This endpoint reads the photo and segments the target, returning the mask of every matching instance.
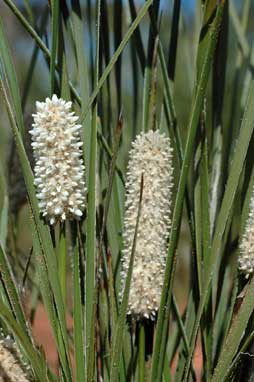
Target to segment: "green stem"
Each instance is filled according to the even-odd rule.
[[[66,245],[65,230],[65,226],[61,227],[60,226],[59,240],[57,248],[58,266],[59,277],[62,294],[64,305],[66,305],[67,291],[67,286],[66,282],[67,278],[67,252]]]
[[[56,67],[57,47],[58,34],[59,22],[59,0],[54,0],[52,3],[52,32],[51,47],[51,51],[50,72],[50,90],[51,96],[54,94],[55,90],[55,71]]]
[[[150,91],[151,79],[152,73],[151,68],[147,66],[145,69],[144,81],[143,98],[143,104],[142,123],[142,131],[146,132],[147,131],[149,130],[149,122],[148,124],[149,118],[149,107]]]
[[[139,346],[138,350],[139,364],[139,382],[145,382],[145,331],[144,324],[142,323],[140,323],[139,328],[139,342],[138,346]]]
[[[94,381],[95,365],[95,331],[96,309],[96,282],[95,278],[96,266],[96,173],[97,151],[97,99],[95,99],[92,108],[92,115],[90,141],[89,177],[88,190],[87,240],[86,257],[85,297],[85,322],[86,358],[87,380],[89,382]],[[96,49],[94,73],[94,86],[97,86],[99,74],[99,55],[100,33],[101,0],[96,0]]]

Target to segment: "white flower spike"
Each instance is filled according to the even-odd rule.
[[[127,274],[132,248],[135,230],[138,209],[141,174],[143,173],[144,181],[143,194],[136,245],[128,307],[128,314],[136,319],[141,320],[145,318],[154,320],[159,307],[163,282],[167,253],[167,240],[169,236],[171,224],[170,216],[171,196],[171,190],[173,183],[172,151],[169,138],[156,131],[150,131],[146,133],[141,133],[132,144],[132,148],[129,154],[129,160],[127,172],[125,212],[123,236],[123,241],[124,247],[123,252],[121,278],[122,284],[121,296],[122,295]]]
[[[84,175],[85,167],[83,161],[81,148],[82,144],[79,132],[81,125],[77,124],[78,117],[71,110],[72,103],[64,100],[53,95],[52,99],[46,98],[46,102],[36,102],[37,113],[33,115],[34,119],[33,128],[30,132],[32,136],[32,144],[35,160],[35,168],[34,166],[35,179],[34,183],[37,188],[37,197],[39,200],[39,207],[44,217],[52,224],[58,221],[63,221],[68,218],[71,219],[79,219],[82,215],[85,207],[86,191]]]
[[[242,238],[240,245],[240,252],[238,260],[238,266],[240,271],[245,274],[245,278],[249,278],[254,272],[254,191],[250,203],[249,212],[247,220]]]

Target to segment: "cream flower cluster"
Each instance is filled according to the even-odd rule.
[[[142,202],[138,229],[128,307],[128,314],[138,319],[148,318],[154,320],[159,307],[163,282],[164,273],[167,254],[167,242],[171,225],[170,215],[171,197],[171,191],[173,179],[172,151],[169,138],[156,131],[151,131],[145,133],[141,133],[132,144],[131,150],[129,154],[129,160],[127,172],[126,191],[125,212],[123,236],[123,241],[124,247],[123,251],[121,277],[122,284],[121,297],[122,295],[127,274],[133,243],[139,202],[140,184],[142,173],[144,181]]]
[[[78,118],[71,110],[72,103],[64,100],[53,95],[52,99],[46,98],[46,102],[36,102],[37,113],[33,115],[34,119],[33,128],[30,132],[33,141],[32,145],[34,153],[35,161],[34,174],[35,172],[35,185],[37,188],[37,197],[39,200],[39,207],[43,215],[52,224],[59,220],[62,221],[68,218],[72,219],[81,217],[85,207],[86,191],[84,175],[85,168],[82,157],[82,145],[79,132],[81,125],[77,123]]]
[[[0,339],[0,381],[19,382],[27,382],[31,380],[28,377],[29,372],[30,368],[23,363],[22,362],[20,353],[15,344],[10,338]]]
[[[241,272],[244,273],[246,278],[249,278],[254,272],[254,191],[250,203],[249,212],[247,220],[242,239],[240,245],[240,254],[238,260],[238,266]]]

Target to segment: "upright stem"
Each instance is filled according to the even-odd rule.
[[[140,323],[139,328],[139,334],[138,332],[139,338],[139,346],[138,350],[139,364],[139,382],[145,382],[145,331],[144,324],[142,323]]]
[[[63,300],[64,306],[66,306],[67,290],[67,283],[66,285],[67,279],[67,256],[66,239],[65,228],[65,224],[62,224],[59,228],[58,236],[59,234],[57,245],[56,252],[57,250],[58,263],[59,277]]]

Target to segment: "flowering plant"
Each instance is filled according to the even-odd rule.
[[[0,157],[0,179],[0,381],[61,382],[146,382],[251,382],[254,375],[253,351],[254,331],[253,323],[254,279],[253,209],[254,169],[253,140],[254,129],[253,36],[253,2],[247,0],[234,5],[234,1],[203,0],[193,5],[193,12],[186,14],[186,2],[153,0],[73,1],[25,1],[3,0],[0,4],[0,92],[1,96]]]

